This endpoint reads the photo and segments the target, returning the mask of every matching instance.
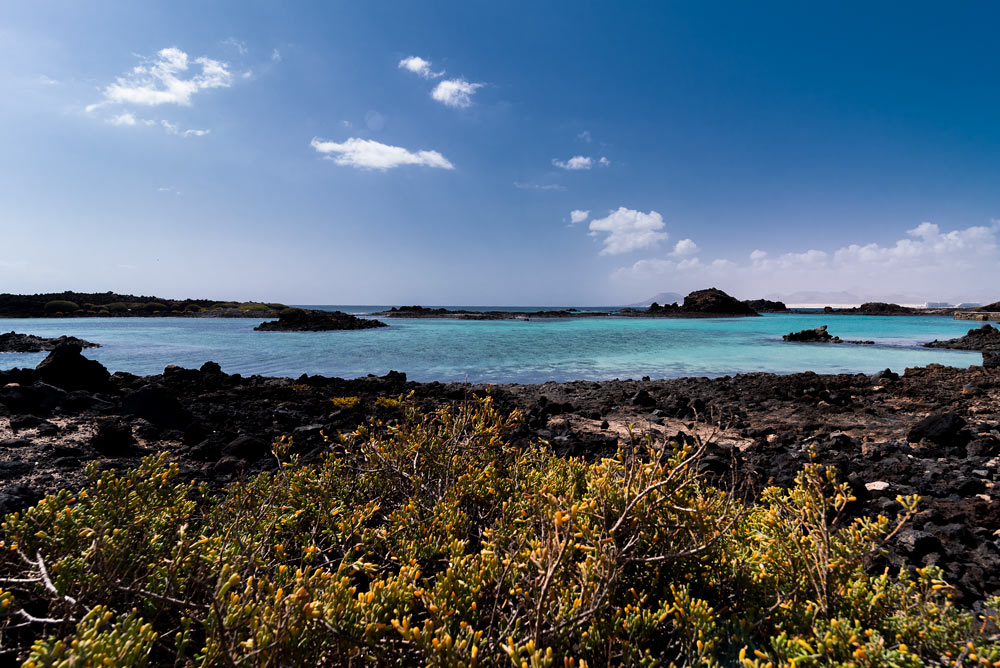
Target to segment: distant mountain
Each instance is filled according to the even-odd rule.
[[[684,296],[678,293],[670,292],[662,292],[649,299],[633,304],[629,304],[628,307],[639,308],[644,308],[648,307],[654,302],[662,305],[675,303],[683,303],[684,299]]]
[[[771,300],[783,301],[787,304],[820,304],[824,305],[833,304],[860,304],[866,301],[855,294],[844,291],[832,292],[810,291],[800,291],[787,295],[774,293],[766,295],[765,298]]]
[[[857,305],[868,302],[876,302],[891,303],[903,305],[918,305],[922,306],[928,302],[928,298],[902,293],[885,293],[834,291],[829,292],[817,291],[800,291],[787,295],[768,295],[767,299],[779,299],[787,304],[836,305]]]

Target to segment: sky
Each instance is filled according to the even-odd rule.
[[[338,304],[610,305],[713,286],[745,299],[809,290],[947,300],[1000,300],[1000,53],[995,46],[1000,7],[996,2],[934,3],[524,2],[165,2],[40,0],[0,6],[0,292],[111,291],[162,296]]]

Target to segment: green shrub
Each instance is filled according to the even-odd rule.
[[[193,303],[188,303],[184,308],[185,311],[190,312],[200,312],[204,310],[197,304]]]
[[[360,405],[360,398],[357,396],[346,396],[344,397],[336,397],[329,399],[335,408],[342,409],[353,409]]]
[[[248,302],[240,305],[240,308],[245,311],[256,312],[262,311],[266,311],[270,310],[268,306],[264,304]]]
[[[63,491],[4,521],[0,551],[0,634],[31,650],[32,665],[307,665],[558,666],[637,665],[798,665],[917,666],[951,656],[990,665],[1000,659],[1000,644],[985,633],[986,621],[951,606],[938,569],[869,576],[861,561],[893,527],[886,519],[839,521],[849,491],[821,467],[806,467],[792,490],[768,490],[757,505],[745,508],[729,494],[705,485],[697,472],[701,447],[635,442],[596,462],[556,457],[545,442],[515,447],[510,438],[520,416],[501,414],[489,399],[423,416],[405,401],[400,421],[374,422],[342,437],[322,463],[306,465],[286,457],[293,443],[285,437],[274,444],[280,467],[209,495],[207,488],[177,482],[178,468],[162,456],[145,459],[138,469],[122,474],[89,468],[90,487],[76,495]],[[25,623],[23,612],[46,623]]]
[[[106,305],[106,307],[110,312],[115,313],[120,313],[129,310],[129,305],[125,303],[121,302],[114,302]]]
[[[268,303],[266,304],[269,309],[276,310],[281,310],[287,308],[286,305],[279,303]]]
[[[286,319],[291,317],[295,317],[305,315],[305,310],[297,307],[289,307],[285,308],[279,312],[279,318],[283,318]]]
[[[66,300],[53,300],[46,303],[44,308],[46,312],[51,314],[56,313],[70,313],[79,310],[79,306],[74,302]]]

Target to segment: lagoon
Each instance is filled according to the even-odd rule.
[[[103,345],[84,353],[112,370],[142,375],[160,373],[167,364],[196,368],[209,359],[218,362],[227,373],[296,377],[304,373],[349,378],[398,370],[417,381],[467,381],[478,383],[528,383],[651,377],[718,376],[747,372],[793,373],[809,370],[819,373],[874,372],[888,367],[896,371],[932,363],[963,367],[981,363],[980,353],[921,348],[923,342],[960,336],[970,329],[969,323],[936,316],[831,316],[820,313],[768,314],[758,318],[654,319],[620,317],[542,320],[470,321],[443,319],[384,319],[390,327],[371,330],[298,333],[252,331],[260,321],[253,319],[181,318],[124,318],[0,319],[0,329],[44,336],[73,335]],[[846,339],[875,340],[875,345],[798,344],[781,341],[781,334],[827,324],[831,333]],[[46,353],[0,355],[0,369],[35,366]],[[330,307],[353,311],[372,311],[382,307]]]

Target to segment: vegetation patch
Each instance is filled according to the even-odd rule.
[[[544,441],[519,449],[509,443],[520,416],[500,413],[489,398],[423,415],[406,401],[399,421],[372,423],[340,438],[321,463],[307,465],[288,455],[293,444],[286,437],[273,444],[277,468],[211,494],[205,487],[178,481],[178,468],[161,455],[126,473],[89,471],[91,485],[77,495],[64,490],[3,521],[0,548],[0,648],[17,648],[26,665],[315,665],[554,666],[643,665],[850,666],[999,665],[1000,649],[994,612],[977,615],[951,607],[948,586],[934,567],[899,573],[869,573],[864,564],[919,501],[903,497],[904,517],[847,520],[848,489],[831,471],[808,464],[789,490],[770,489],[751,507],[703,481],[697,464],[703,447],[640,441],[601,461],[559,458]]]

